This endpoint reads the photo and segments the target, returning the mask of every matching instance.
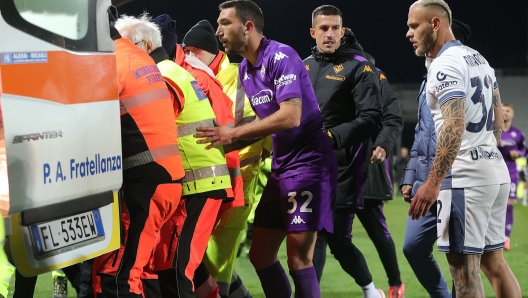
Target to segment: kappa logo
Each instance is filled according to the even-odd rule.
[[[369,72],[374,73],[372,69],[369,65],[365,65],[364,68],[363,72]]]
[[[334,65],[333,69],[335,73],[336,74],[342,71],[343,69],[344,71],[344,66],[341,64],[339,64],[335,66]]]
[[[309,71],[310,71],[310,66],[309,65],[305,65],[306,70]]]
[[[249,77],[247,73],[245,73],[243,81],[249,80]]]
[[[291,224],[296,224],[307,223],[298,215],[293,217],[295,218],[293,219]]]
[[[275,53],[274,58],[274,63],[276,63],[276,62],[281,60],[285,58],[289,58],[289,57],[281,52],[277,53]]]

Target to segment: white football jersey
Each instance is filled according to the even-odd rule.
[[[498,87],[493,69],[489,65],[487,61],[480,53],[469,47],[463,45],[458,41],[453,41],[445,44],[429,68],[427,76],[426,98],[434,120],[436,133],[438,138],[443,126],[444,120],[439,107],[454,98],[465,98],[465,131],[463,135],[460,150],[446,179],[451,179],[451,188],[459,188],[497,184],[510,183],[509,173],[502,156],[498,149],[493,131],[494,123],[494,112],[492,102],[493,90]]]

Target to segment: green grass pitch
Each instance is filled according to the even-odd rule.
[[[389,229],[395,242],[402,280],[406,286],[406,298],[420,298],[428,296],[415,277],[403,254],[402,249],[408,204],[397,198],[385,205],[384,209]],[[504,251],[505,257],[521,286],[523,297],[528,298],[528,207],[517,204],[515,208],[515,219],[511,240],[511,251]],[[350,276],[345,273],[329,251],[321,286],[322,297],[338,298],[343,297],[362,297],[361,291]],[[353,229],[353,241],[364,254],[373,277],[375,285],[385,291],[388,289],[387,278],[376,250],[359,221],[355,221]],[[252,266],[247,258],[241,257],[237,259],[236,270],[248,287],[253,297],[258,298],[264,297],[259,281]],[[53,291],[51,274],[39,275],[35,297],[40,298],[50,298]],[[434,254],[447,278],[448,284],[452,284],[444,254],[438,253],[435,246]],[[485,290],[487,297],[495,297],[492,288],[482,273]],[[278,253],[282,264],[286,266],[286,255],[284,245]],[[69,297],[76,297],[75,291],[69,286]],[[10,293],[9,297],[12,297],[13,283],[11,281]]]

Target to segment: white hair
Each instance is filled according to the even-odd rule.
[[[150,41],[154,50],[162,46],[162,37],[161,32],[159,26],[155,23],[151,21],[151,17],[146,12],[138,17],[123,15],[115,22],[115,27],[119,32],[122,36],[130,40],[135,44],[143,42]],[[137,45],[143,49],[142,45]]]
[[[439,16],[442,17],[448,16],[447,17],[451,26],[452,22],[452,12],[448,4],[443,0],[418,0],[411,5],[411,8],[415,6],[415,5],[419,5],[425,8],[427,7],[436,8],[436,12],[437,11]]]

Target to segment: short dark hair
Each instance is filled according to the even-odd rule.
[[[318,15],[332,16],[335,15],[340,16],[342,19],[342,14],[340,10],[336,7],[332,5],[324,5],[317,7],[312,13],[312,24],[314,23],[315,19]]]
[[[236,16],[245,24],[248,20],[253,22],[258,33],[263,33],[264,23],[264,17],[261,8],[254,2],[250,0],[229,0],[219,5],[220,10],[231,8],[235,8]]]
[[[508,103],[502,103],[502,107],[508,107],[512,109],[513,111],[514,109],[514,108],[512,104]]]

